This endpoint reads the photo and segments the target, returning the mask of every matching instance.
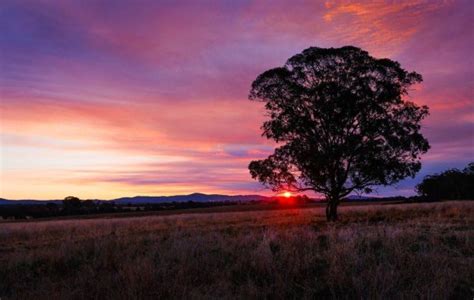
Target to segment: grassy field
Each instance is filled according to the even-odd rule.
[[[472,299],[474,284],[474,201],[421,204],[375,205],[341,207],[341,221],[336,224],[326,224],[323,208],[317,206],[291,209],[243,211],[199,212],[170,215],[161,215],[0,223],[0,299],[61,299],[206,298],[374,298]]]

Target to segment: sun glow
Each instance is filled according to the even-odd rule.
[[[292,196],[291,192],[287,191],[288,192],[284,192],[283,195],[285,198],[290,198]]]

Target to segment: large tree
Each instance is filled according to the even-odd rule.
[[[337,220],[337,208],[341,200],[353,192],[370,193],[374,185],[390,185],[408,176],[413,176],[421,169],[420,156],[429,149],[429,143],[420,132],[420,123],[428,114],[428,106],[419,106],[405,99],[410,86],[423,80],[420,74],[402,69],[399,63],[388,59],[376,59],[357,47],[327,48],[312,47],[290,58],[283,67],[271,69],[259,75],[252,84],[249,99],[264,102],[269,119],[262,126],[263,136],[276,141],[280,146],[265,160],[252,161],[249,166],[251,176],[276,191],[286,190],[299,192],[311,190],[324,195],[327,200],[326,216],[329,221]]]

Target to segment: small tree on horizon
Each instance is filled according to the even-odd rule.
[[[64,198],[62,202],[63,207],[63,211],[67,213],[74,213],[78,211],[79,211],[82,206],[82,202],[81,201],[78,197],[72,196],[68,196]]]
[[[421,74],[404,71],[397,62],[387,59],[377,59],[370,56],[367,52],[352,46],[327,49],[312,47],[290,58],[283,67],[271,69],[259,75],[252,84],[249,99],[264,102],[269,119],[262,126],[264,136],[281,144],[269,158],[250,162],[249,169],[252,177],[275,191],[285,190],[299,192],[310,190],[325,195],[327,202],[326,214],[328,221],[335,221],[337,217],[337,207],[343,198],[356,191],[370,193],[374,185],[390,185],[408,176],[413,177],[421,169],[420,155],[429,151],[429,143],[420,132],[420,123],[428,114],[428,108],[403,99],[411,85],[422,82]]]

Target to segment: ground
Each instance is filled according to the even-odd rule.
[[[474,284],[474,201],[439,203],[349,206],[341,207],[341,221],[334,224],[325,223],[324,208],[318,206],[272,210],[216,211],[165,215],[59,220],[12,222],[0,223],[0,298],[76,299],[185,298],[381,298],[472,299]]]

